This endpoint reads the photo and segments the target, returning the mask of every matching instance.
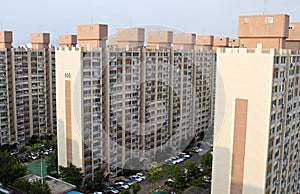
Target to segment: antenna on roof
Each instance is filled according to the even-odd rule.
[[[263,15],[265,15],[266,5],[266,0],[264,0]]]
[[[130,16],[130,27],[132,27],[132,16]]]

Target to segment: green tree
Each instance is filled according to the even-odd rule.
[[[187,161],[184,163],[184,167],[187,171],[187,176],[189,177],[193,177],[196,173],[198,170],[198,166],[196,162],[194,161]]]
[[[197,193],[200,193],[200,188],[204,188],[208,186],[204,183],[203,184],[202,177],[198,177],[194,179],[191,181],[192,186],[197,187],[198,187],[198,189]]]
[[[131,194],[131,192],[127,189],[126,189],[122,191],[121,190],[120,194]]]
[[[33,145],[30,149],[31,152],[35,152],[39,151],[40,147],[41,146],[37,143]]]
[[[164,173],[163,169],[160,167],[152,166],[149,170],[148,177],[149,181],[153,184],[157,183],[162,177]]]
[[[24,153],[28,150],[27,146],[23,145],[22,147],[21,145],[18,149],[20,153]]]
[[[205,154],[201,156],[200,161],[202,167],[206,169],[208,169],[212,167],[212,155],[208,152],[205,153]]]
[[[31,185],[28,181],[29,180],[23,179],[17,179],[13,182],[12,186],[19,190],[24,191],[22,192],[28,193],[30,189]]]
[[[133,192],[133,194],[137,194],[141,189],[141,187],[138,183],[134,183],[136,184],[131,185],[131,188]]]
[[[93,191],[99,191],[103,189],[105,187],[103,183],[104,183],[106,168],[105,168],[101,166],[99,166],[96,170],[94,174],[94,179],[92,183],[93,185]]]
[[[11,184],[17,179],[20,177],[24,176],[27,170],[25,166],[19,163],[19,161],[13,156],[12,156],[7,152],[0,152],[0,182],[4,183]]]
[[[177,165],[171,165],[167,167],[165,171],[168,175],[169,178],[173,179],[174,183],[174,185],[177,187],[175,188],[181,189],[185,187],[186,183],[186,178],[185,173],[183,169],[184,168],[182,168]]]
[[[50,153],[48,157],[46,159],[47,169],[47,173],[52,176],[57,177],[58,171],[58,165],[57,150],[54,150],[54,151]]]
[[[68,167],[65,167],[59,166],[59,175],[62,179],[63,180],[69,183],[73,184],[78,187],[81,186],[83,179],[83,173],[81,172],[82,170],[81,168],[77,168],[76,166],[71,163],[70,163]]]
[[[38,181],[33,182],[31,185],[29,192],[29,194],[51,194],[50,188],[49,187],[47,183],[47,182],[44,181],[42,185],[42,183],[41,180],[36,180]]]

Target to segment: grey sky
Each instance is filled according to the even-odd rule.
[[[116,28],[121,27],[138,26],[152,24],[161,25],[165,25],[180,29],[186,32],[191,32],[204,35],[211,34],[217,36],[224,36],[237,37],[237,20],[239,15],[254,15],[263,14],[264,10],[264,0],[196,0],[150,0],[146,1],[140,0],[55,0],[48,1],[34,0],[16,0],[14,1],[1,1],[0,22],[2,30],[12,30],[14,33],[14,44],[15,46],[29,42],[29,34],[32,32],[50,32],[51,36],[52,42],[55,43],[59,34],[76,33],[76,27],[78,24],[97,23],[105,23],[109,25],[109,34],[114,33]],[[265,0],[266,4],[265,9],[265,14],[271,14],[286,13],[291,16],[291,21],[300,21],[300,14],[299,10],[300,4],[300,0]]]

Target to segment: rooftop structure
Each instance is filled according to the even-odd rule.
[[[238,36],[240,40],[240,44],[248,48],[254,48],[258,47],[267,48],[274,48],[278,49],[282,48],[286,48],[286,40],[289,35],[289,16],[285,14],[279,14],[275,15],[266,15],[244,16],[239,16],[238,23]]]

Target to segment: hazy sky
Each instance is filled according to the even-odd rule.
[[[30,32],[50,32],[52,42],[56,44],[59,34],[76,33],[76,27],[78,24],[99,23],[105,23],[109,25],[109,34],[113,34],[116,28],[121,27],[152,25],[161,25],[170,26],[183,31],[205,35],[211,34],[217,36],[224,36],[237,37],[237,20],[239,15],[247,15],[272,14],[285,13],[291,15],[291,21],[300,21],[300,14],[299,10],[300,4],[300,0],[205,0],[149,0],[147,1],[139,0],[53,0],[49,1],[37,0],[16,0],[12,1],[1,1],[0,20],[1,30],[12,30],[14,35],[14,46],[28,42]]]

